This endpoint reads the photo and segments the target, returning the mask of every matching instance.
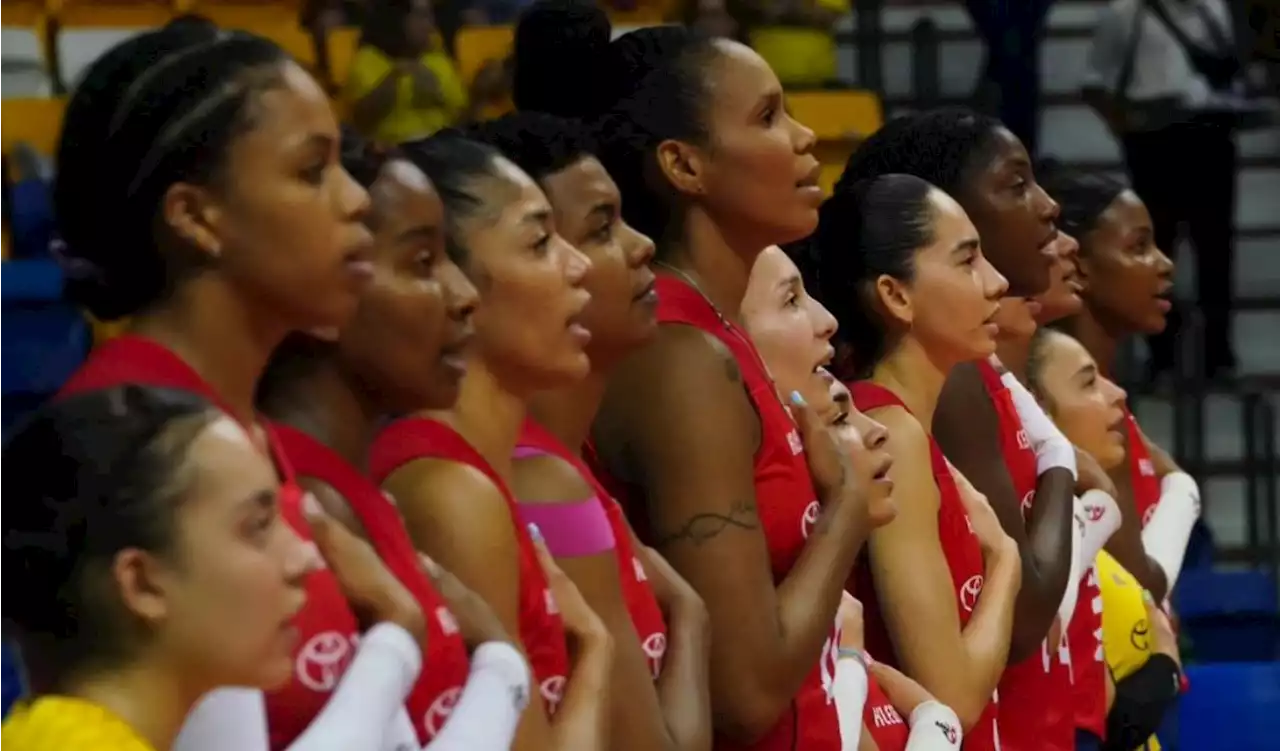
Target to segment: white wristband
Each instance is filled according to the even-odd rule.
[[[953,710],[935,700],[920,703],[912,713],[908,721],[911,731],[905,751],[953,751],[960,748],[963,738],[963,732],[958,718]]]
[[[1037,458],[1037,470],[1040,475],[1053,468],[1064,468],[1071,472],[1073,479],[1078,477],[1075,448],[1045,413],[1035,398],[1012,373],[1005,373],[1001,379],[1009,392],[1021,422]]]

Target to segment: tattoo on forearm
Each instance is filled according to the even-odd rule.
[[[759,529],[760,525],[756,503],[744,500],[732,506],[727,513],[701,513],[694,515],[678,528],[669,534],[660,534],[655,536],[654,547],[660,550],[678,542],[687,542],[696,546],[711,540],[730,529],[747,530]]]

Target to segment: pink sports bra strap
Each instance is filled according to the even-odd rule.
[[[587,500],[561,503],[519,503],[519,512],[522,520],[527,524],[536,524],[544,538],[549,552],[556,557],[579,557],[596,555],[613,550],[616,543],[613,531],[602,503],[598,497],[593,496]]]

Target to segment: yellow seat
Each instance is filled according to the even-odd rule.
[[[357,28],[343,27],[329,31],[325,41],[327,47],[329,62],[329,73],[334,83],[341,86],[345,81],[357,48],[361,34],[361,30]]]
[[[296,2],[273,2],[266,0],[179,0],[184,3],[181,10],[207,18],[222,28],[247,31],[270,38],[276,29],[284,27],[300,27],[300,13]]]
[[[52,156],[56,150],[66,103],[64,99],[50,98],[46,99],[4,99],[0,106],[0,117],[3,121],[3,128],[0,132],[0,149],[7,153],[19,142],[26,142],[42,154]]]
[[[48,12],[60,28],[148,28],[166,24],[176,13],[175,0],[47,0]]]
[[[477,74],[489,61],[502,61],[511,53],[514,34],[514,28],[510,26],[476,27],[468,26],[460,29],[455,39],[455,55],[459,74],[463,82],[469,86]]]
[[[41,33],[47,18],[44,0],[0,0],[0,26],[7,28],[23,28],[32,30],[36,35]]]
[[[854,137],[865,138],[880,128],[883,123],[883,108],[879,97],[869,91],[836,91],[797,92],[788,94],[788,105],[793,117],[813,130],[820,141],[843,141]]]

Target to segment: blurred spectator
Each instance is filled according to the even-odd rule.
[[[514,24],[521,11],[533,2],[533,0],[465,0],[465,7],[461,12],[461,20],[464,25],[501,25]]]
[[[982,80],[979,84],[979,99],[989,93],[996,101],[994,109],[1001,121],[1021,139],[1032,156],[1036,154],[1040,100],[1040,57],[1047,17],[1053,0],[965,0],[972,22],[985,43],[986,59]]]
[[[1234,135],[1241,127],[1268,122],[1268,107],[1246,97],[1244,69],[1234,38],[1232,15],[1225,0],[1113,0],[1100,14],[1091,49],[1084,94],[1118,137],[1134,187],[1151,211],[1156,245],[1173,257],[1180,223],[1184,224],[1198,261],[1198,303],[1205,322],[1205,370],[1210,376],[1235,366],[1231,329],[1237,153]],[[1174,363],[1178,316],[1172,316],[1164,333],[1151,340],[1153,376],[1170,369]]]
[[[343,92],[352,123],[359,132],[381,143],[394,144],[427,136],[446,127],[472,119],[471,98],[459,75],[455,65],[440,41],[429,0],[378,0],[368,8],[359,46],[352,61]]]
[[[835,23],[851,11],[850,0],[746,0],[748,4],[738,19],[746,25],[751,44],[770,64],[784,85],[791,87],[815,87],[833,84],[837,81]]]

